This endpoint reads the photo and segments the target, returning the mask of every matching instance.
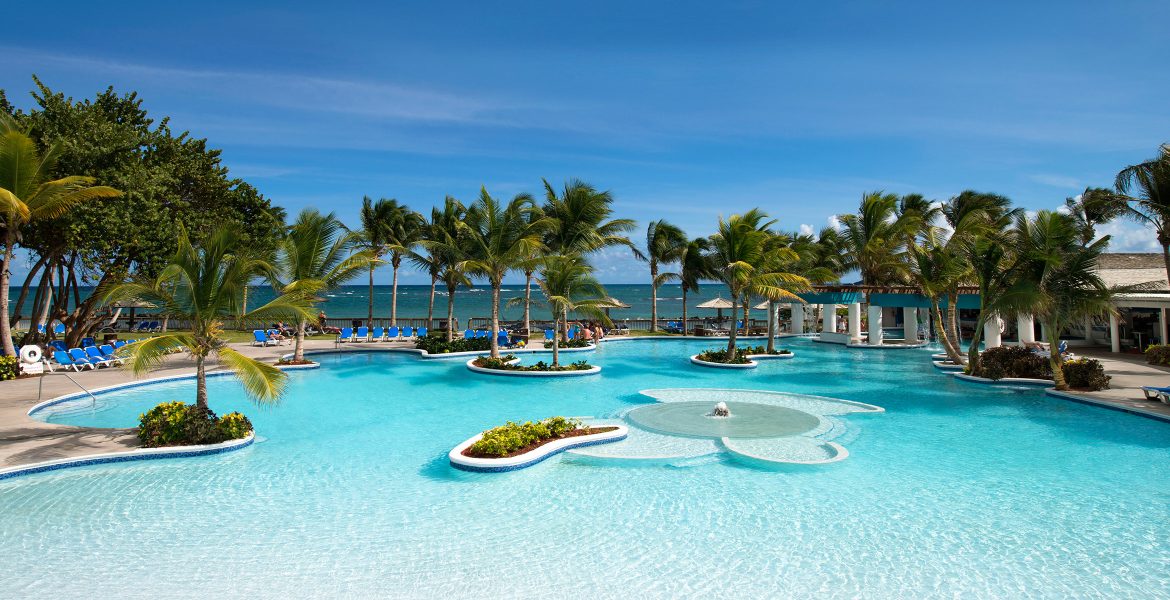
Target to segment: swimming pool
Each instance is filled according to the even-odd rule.
[[[400,353],[320,355],[320,370],[293,373],[288,396],[278,408],[252,408],[227,377],[209,380],[212,407],[219,412],[241,409],[251,416],[261,440],[247,449],[215,456],[82,467],[0,481],[0,597],[215,596],[588,597],[1168,597],[1170,576],[1170,424],[1048,397],[1036,389],[995,388],[958,382],[931,367],[928,349],[879,352],[788,339],[798,357],[743,372],[693,367],[686,357],[719,342],[638,340],[603,345],[589,360],[605,366],[600,376],[555,381],[479,376],[466,370],[462,360],[425,361]],[[638,390],[682,387],[765,389],[827,396],[882,406],[886,413],[848,416],[842,438],[851,453],[846,461],[795,470],[762,470],[717,454],[672,465],[615,466],[560,455],[526,470],[501,474],[466,474],[447,465],[446,451],[475,432],[505,421],[557,415],[611,417],[653,401]],[[161,400],[191,400],[193,383],[179,381],[104,395],[100,407],[62,405],[47,419],[82,425],[132,426],[140,412]]]

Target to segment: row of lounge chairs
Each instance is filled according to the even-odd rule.
[[[372,327],[342,328],[336,339],[336,343],[355,342],[373,342],[411,340],[426,336],[428,331],[426,327],[420,327],[416,330],[410,326],[399,327],[392,326],[387,328],[379,327]]]
[[[125,359],[117,354],[118,349],[139,340],[124,341],[120,339],[108,344],[97,346],[93,345],[65,350],[59,349],[57,345],[51,345],[53,361],[45,361],[46,365],[52,373],[59,367],[75,371],[91,370],[99,368],[120,365]]]

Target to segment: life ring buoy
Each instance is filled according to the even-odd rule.
[[[42,352],[40,347],[35,345],[26,345],[21,348],[19,352],[20,358],[22,362],[30,364],[40,362],[42,357]]]

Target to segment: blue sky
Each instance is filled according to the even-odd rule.
[[[592,2],[573,5],[545,2],[402,3],[380,7],[346,3],[120,3],[58,2],[51,7],[21,2],[5,10],[10,22],[52,26],[11,27],[0,44],[0,85],[24,108],[34,72],[53,88],[81,99],[113,84],[120,91],[138,90],[150,112],[223,148],[226,165],[291,212],[313,205],[354,223],[361,196],[394,197],[424,212],[448,194],[470,202],[483,184],[496,196],[539,191],[542,176],[557,184],[576,176],[614,193],[619,214],[640,221],[666,217],[696,236],[710,233],[718,217],[760,205],[789,229],[825,226],[831,214],[851,211],[864,191],[918,192],[941,201],[967,188],[1003,193],[1029,209],[1053,208],[1088,185],[1108,185],[1119,168],[1154,155],[1158,144],[1170,141],[1170,79],[1163,75],[1170,2],[897,3],[881,2]],[[641,282],[649,276],[622,251],[596,259],[604,282]],[[1128,223],[1111,225],[1118,251],[1152,249],[1153,234]],[[423,276],[406,273],[404,283],[424,283]]]

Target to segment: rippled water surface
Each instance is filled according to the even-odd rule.
[[[320,371],[295,373],[284,403],[264,410],[250,406],[231,379],[211,379],[212,407],[218,411],[244,410],[264,440],[243,451],[208,457],[91,466],[0,481],[0,598],[70,597],[716,597],[902,598],[911,597],[1170,597],[1170,424],[1046,397],[1039,390],[990,388],[955,382],[931,368],[927,350],[865,351],[787,339],[797,356],[746,372],[693,367],[686,358],[711,343],[642,340],[605,345],[589,359],[605,367],[600,376],[548,382],[473,375],[458,361],[423,361],[401,354],[325,355]],[[650,401],[638,389],[708,387],[782,390],[879,404],[886,413],[846,416],[849,458],[833,465],[767,471],[718,456],[674,466],[611,466],[557,457],[522,472],[472,475],[449,468],[445,453],[464,438],[503,421],[560,415],[610,417]],[[193,398],[193,383],[181,382],[104,395],[99,405],[63,405],[48,420],[84,425],[133,426],[139,413],[159,401]]]

